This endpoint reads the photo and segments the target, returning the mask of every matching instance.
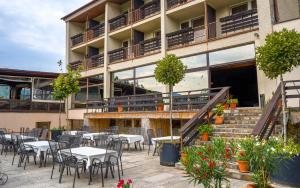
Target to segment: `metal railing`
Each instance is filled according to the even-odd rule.
[[[169,9],[177,7],[190,2],[194,0],[167,0],[167,9]]]
[[[60,105],[60,103],[42,102],[36,102],[29,100],[14,100],[10,99],[4,100],[5,99],[0,99],[0,111],[3,112],[42,112],[53,113],[57,113],[61,110],[59,109],[62,108],[62,113],[64,110],[64,104]]]
[[[100,67],[104,65],[104,54],[100,54],[92,56],[91,57],[85,60],[74,61],[69,63],[71,67],[72,70],[77,70],[80,66],[83,70],[83,71],[92,69]]]

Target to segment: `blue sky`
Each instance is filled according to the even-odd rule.
[[[58,72],[57,61],[61,59],[65,62],[65,24],[60,18],[91,0],[10,0],[0,0],[0,68],[10,68],[28,70],[45,71]]]

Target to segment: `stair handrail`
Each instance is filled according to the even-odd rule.
[[[268,138],[270,135],[275,126],[275,123],[278,117],[282,110],[282,106],[281,103],[279,103],[281,100],[281,84],[279,84],[269,103],[266,107],[256,125],[253,130],[252,135],[257,136],[261,139],[265,138],[268,139]],[[265,136],[267,135],[265,135],[268,129],[270,129],[269,133],[268,134],[266,138]],[[271,123],[271,128],[270,126]]]
[[[189,145],[198,134],[198,131],[197,131],[187,140],[185,140],[186,136],[194,130],[198,124],[204,121],[206,117],[209,113],[215,106],[218,103],[224,102],[224,101],[229,94],[229,88],[231,87],[223,87],[220,91],[199,110],[180,130],[181,138],[181,147]]]

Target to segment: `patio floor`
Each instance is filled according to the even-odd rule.
[[[143,151],[125,151],[123,155],[124,175],[125,181],[129,178],[134,181],[134,188],[193,188],[193,187],[184,176],[183,171],[175,169],[174,167],[166,167],[159,165],[159,157],[157,156],[147,155],[147,149]],[[8,182],[2,187],[13,188],[18,187],[27,188],[65,187],[72,188],[73,176],[64,175],[61,184],[58,183],[58,179],[59,175],[57,166],[55,169],[53,179],[50,178],[52,164],[48,163],[47,167],[39,168],[37,164],[35,167],[32,157],[29,165],[25,169],[16,167],[18,166],[16,161],[13,167],[11,164],[12,160],[12,154],[9,154],[5,157],[4,155],[0,155],[0,160],[2,161],[0,171],[5,172],[9,177]],[[80,179],[76,179],[76,183],[75,187],[101,187],[101,177],[94,177],[94,180],[90,186],[88,186],[88,175],[82,174]],[[109,174],[108,179],[105,179],[105,187],[116,188],[118,182],[117,173],[116,171],[114,180]],[[240,188],[245,187],[249,182],[230,179],[230,184],[232,188]],[[282,186],[275,185],[275,187],[284,187]]]

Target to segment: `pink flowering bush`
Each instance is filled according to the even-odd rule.
[[[132,188],[133,186],[133,181],[130,179],[129,178],[125,184],[125,180],[123,179],[121,179],[117,185],[117,188]]]

